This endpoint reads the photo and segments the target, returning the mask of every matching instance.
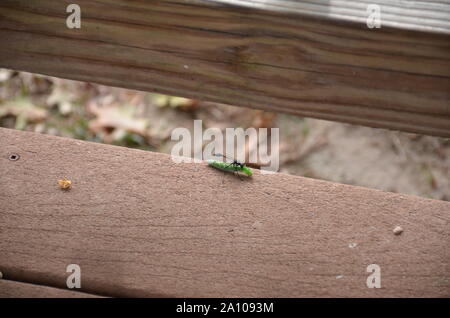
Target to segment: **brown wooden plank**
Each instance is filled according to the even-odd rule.
[[[0,298],[96,298],[100,296],[69,290],[65,290],[63,289],[37,285],[20,282],[4,280],[0,280]]]
[[[282,174],[262,175],[256,172],[252,179],[242,181],[230,174],[225,174],[202,164],[174,164],[168,155],[6,129],[0,129],[0,269],[8,279],[65,288],[68,263],[81,265],[82,290],[88,293],[115,296],[244,297],[329,297],[411,297],[450,296],[449,273],[449,235],[450,203]],[[381,289],[366,288],[367,266],[374,263],[381,267]],[[74,185],[68,192],[58,189],[57,180],[63,177],[71,179]],[[393,228],[400,225],[405,231],[400,235],[394,235]],[[18,161],[7,160],[12,153],[21,155]]]
[[[377,5],[381,8],[382,18],[382,25],[413,30],[449,33],[450,27],[450,21],[448,17],[450,13],[449,0],[445,0],[438,2],[423,2],[403,0],[322,0],[308,1],[286,0],[267,0],[263,1],[245,0],[211,0],[214,2],[225,5],[231,5],[240,6],[255,9],[263,9],[293,14],[291,13],[304,14],[324,18],[332,18],[344,21],[351,21],[365,24],[367,20],[367,9],[368,5]]]
[[[61,77],[193,98],[356,124],[450,137],[450,22],[446,18],[450,10],[450,2],[424,3],[413,1],[320,1],[316,3],[288,1],[196,1],[180,0],[162,1],[80,0],[82,15],[82,29],[68,29],[65,25],[67,5],[73,1],[39,0],[5,0],[0,2],[0,42],[9,44],[0,47],[0,66]],[[369,29],[364,22],[368,3],[382,5],[382,29]]]

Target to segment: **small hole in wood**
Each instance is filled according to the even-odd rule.
[[[12,161],[16,161],[20,159],[20,155],[16,154],[12,154],[9,156],[9,160]]]

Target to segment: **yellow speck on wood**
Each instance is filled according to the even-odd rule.
[[[61,189],[69,189],[71,186],[72,182],[70,180],[66,179],[60,179],[59,181],[58,179],[58,184]]]

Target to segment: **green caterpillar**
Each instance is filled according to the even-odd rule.
[[[243,164],[236,161],[234,161],[230,163],[219,161],[214,160],[210,159],[211,160],[207,160],[208,165],[209,165],[217,169],[224,171],[233,172],[237,172],[235,173],[241,172],[245,174],[249,177],[253,175],[253,174],[252,170]]]

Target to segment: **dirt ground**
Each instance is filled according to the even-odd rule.
[[[300,149],[306,149],[306,154],[296,162],[286,163],[281,170],[292,174],[379,189],[387,191],[420,196],[444,200],[450,200],[450,141],[446,139],[357,126],[325,121],[308,119],[307,123],[311,130],[311,135],[298,145]],[[313,149],[308,153],[308,148]]]
[[[26,73],[0,69],[0,126],[105,143],[154,151],[169,153],[174,142],[170,140],[171,131],[178,127],[192,128],[194,119],[202,119],[204,128],[215,127],[222,129],[230,127],[280,128],[280,172],[314,178],[449,201],[450,197],[450,139],[404,133],[266,112],[163,95],[141,92]]]

